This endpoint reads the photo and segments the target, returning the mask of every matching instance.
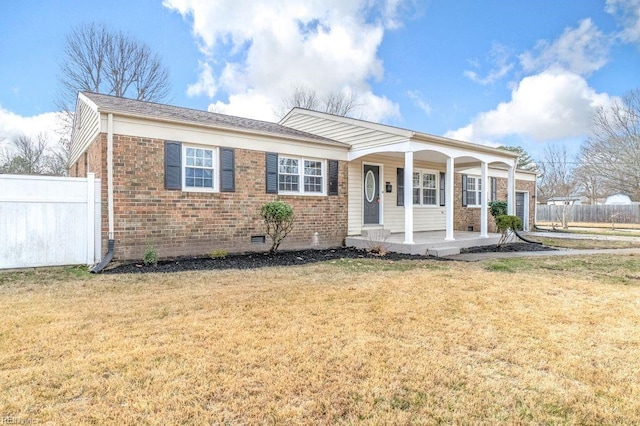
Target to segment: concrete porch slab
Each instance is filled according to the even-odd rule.
[[[387,251],[401,253],[427,256],[428,255],[440,257],[459,254],[461,249],[470,247],[497,244],[500,238],[500,234],[489,234],[488,237],[480,237],[480,233],[472,232],[458,231],[454,232],[454,240],[445,240],[445,231],[429,231],[427,232],[418,232],[414,233],[414,244],[408,244],[404,243],[404,233],[389,234],[383,233],[352,236],[345,237],[345,245],[349,247],[353,247],[365,249],[372,249],[378,247],[382,248]],[[457,253],[453,252],[457,249]]]

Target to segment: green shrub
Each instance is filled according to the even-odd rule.
[[[157,265],[158,259],[158,254],[156,248],[152,245],[148,243],[146,245],[143,261],[145,265],[150,266],[148,265],[153,265],[153,266]]]
[[[508,205],[506,201],[492,201],[488,204],[489,206],[491,215],[495,218],[499,216],[506,215],[508,214]]]
[[[498,232],[503,233],[497,246],[501,246],[507,243],[513,231],[517,230],[522,229],[522,222],[520,218],[516,216],[508,215],[500,215],[495,218],[496,225]]]
[[[226,250],[222,249],[218,249],[214,250],[209,254],[210,258],[214,259],[218,258],[222,258],[223,259],[227,257],[228,253]]]
[[[267,229],[266,232],[272,239],[272,245],[269,251],[272,254],[276,252],[281,243],[291,231],[293,228],[294,217],[295,218],[293,209],[289,204],[279,201],[274,201],[265,204],[261,207],[260,214],[264,221]]]
[[[500,215],[495,218],[496,226],[498,231],[502,232],[506,231],[510,229],[514,230],[518,230],[522,229],[522,222],[520,218],[516,216],[508,215]]]

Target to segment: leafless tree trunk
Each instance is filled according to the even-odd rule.
[[[561,220],[563,228],[567,228],[567,218],[570,212],[572,205],[569,199],[576,195],[577,184],[577,180],[575,179],[573,163],[569,158],[565,147],[561,147],[557,145],[548,145],[544,152],[540,165],[541,175],[539,181],[539,189],[545,198],[558,197],[562,197],[564,200]]]
[[[588,173],[598,176],[602,182],[603,189],[609,193],[624,192],[636,201],[640,200],[640,88],[628,94],[621,102],[615,102],[608,108],[601,108],[595,113],[592,129],[592,134],[583,144],[581,148],[581,165]]]
[[[352,92],[334,91],[330,92],[323,96],[319,95],[314,89],[302,85],[298,85],[293,88],[292,94],[282,99],[281,107],[275,113],[282,118],[292,109],[296,107],[323,112],[340,116],[353,116],[363,105],[357,95]]]

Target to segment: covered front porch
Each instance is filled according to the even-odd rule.
[[[380,228],[376,229],[363,229],[361,235],[346,237],[345,246],[367,249],[381,249],[392,252],[440,257],[448,256],[459,254],[461,249],[470,247],[497,244],[501,235],[494,233],[488,233],[486,237],[477,232],[453,231],[453,240],[446,240],[446,230],[436,231],[413,232],[412,243],[405,243],[405,233],[391,233],[387,230]]]

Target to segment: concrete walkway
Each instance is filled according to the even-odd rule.
[[[446,257],[446,259],[461,261],[473,262],[490,259],[526,257],[542,257],[565,256],[582,256],[604,254],[635,254],[640,255],[640,248],[624,248],[622,249],[559,249],[551,251],[519,252],[500,252],[478,253],[468,253],[455,255]]]
[[[582,256],[602,254],[636,254],[640,255],[640,248],[604,249],[563,249],[561,248],[556,250],[528,252],[501,252],[479,253],[468,253],[448,256],[447,259],[473,262],[488,259],[526,257],[565,256]],[[640,237],[628,236],[608,235],[581,234],[557,232],[541,232],[538,231],[522,233],[524,236],[571,239],[588,240],[627,241],[640,241]]]

